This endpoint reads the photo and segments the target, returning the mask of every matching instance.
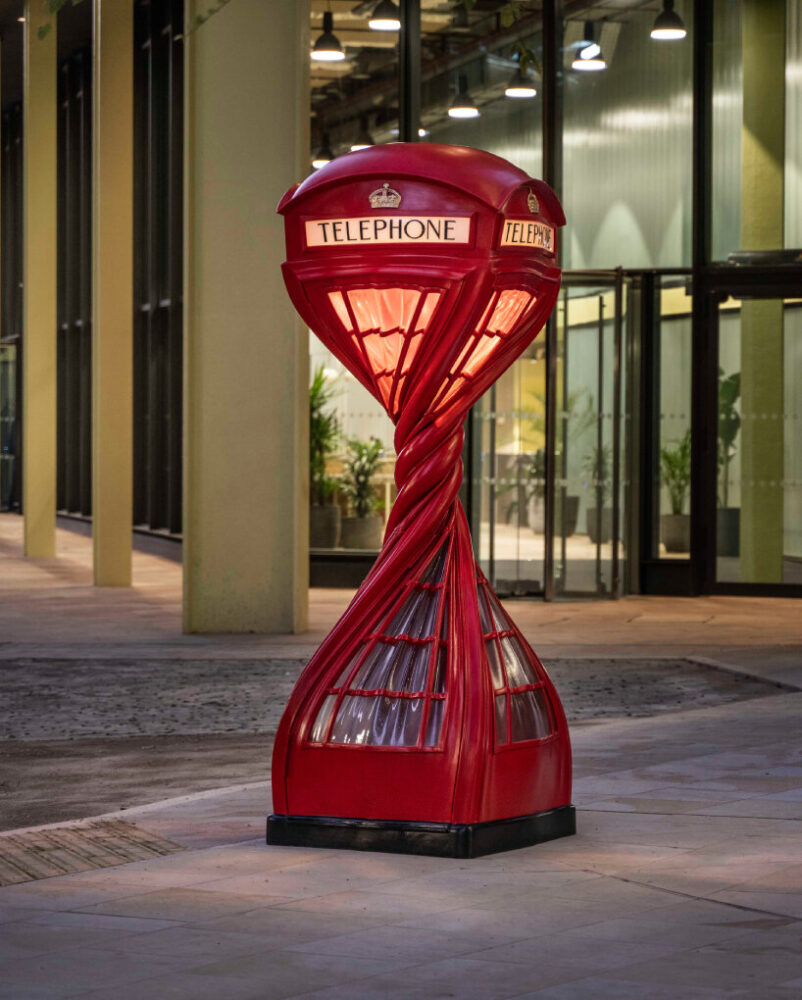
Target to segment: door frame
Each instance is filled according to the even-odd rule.
[[[719,304],[731,296],[765,299],[782,298],[799,298],[802,287],[802,263],[772,265],[712,265],[697,276],[694,297],[695,318],[692,351],[692,429],[691,538],[692,590],[693,594],[726,594],[733,595],[802,597],[802,585],[785,583],[718,582],[716,578],[716,541],[717,477],[719,324]]]

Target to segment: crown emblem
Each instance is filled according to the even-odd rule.
[[[382,187],[371,193],[369,197],[370,204],[372,208],[398,208],[402,199],[401,193],[389,187],[389,183],[385,182]]]
[[[537,213],[539,210],[539,203],[537,198],[533,191],[530,189],[527,197],[527,201],[528,207],[531,213]]]

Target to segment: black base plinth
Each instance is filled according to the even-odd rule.
[[[345,849],[413,854],[460,858],[470,858],[528,846],[565,836],[573,835],[576,831],[575,808],[570,805],[539,813],[477,824],[457,824],[371,820],[328,817],[272,815],[267,818],[267,843],[275,845]]]

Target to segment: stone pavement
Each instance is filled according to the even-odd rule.
[[[7,1000],[71,997],[104,1000],[269,1000],[291,996],[311,1000],[437,1000],[448,997],[482,1000],[720,1000],[798,1000],[802,995],[802,685],[799,604],[793,601],[713,598],[698,601],[633,598],[613,604],[517,604],[512,611],[543,658],[695,658],[786,685],[774,695],[686,708],[642,718],[608,718],[573,726],[578,836],[471,861],[265,846],[262,833],[271,793],[267,782],[249,782],[141,806],[108,817],[187,848],[178,854],[0,888],[0,998]],[[59,531],[60,559],[38,564],[19,559],[18,519],[0,516],[0,660],[80,661],[86,658],[219,660],[305,659],[348,597],[335,591],[312,595],[312,634],[298,637],[181,637],[178,567],[154,556],[137,553],[132,591],[96,591],[90,586],[87,539]]]

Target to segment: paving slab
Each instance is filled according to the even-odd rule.
[[[715,598],[695,601],[636,599],[614,603],[552,606],[509,602],[514,615],[543,658],[579,664],[563,683],[601,702],[599,713],[573,723],[577,836],[472,861],[265,846],[263,836],[270,799],[262,733],[162,732],[158,739],[198,741],[183,748],[185,764],[165,799],[102,811],[106,822],[124,821],[185,848],[181,853],[0,888],[0,995],[5,1000],[155,1000],[260,1000],[289,997],[311,1000],[409,1000],[454,997],[464,1000],[797,1000],[802,994],[802,791],[800,619],[797,602]],[[82,659],[134,674],[128,690],[143,699],[132,663],[182,661],[174,676],[204,687],[216,669],[247,684],[265,676],[264,662],[295,671],[342,609],[350,595],[330,591],[312,595],[313,634],[305,637],[180,637],[180,568],[148,553],[137,553],[132,591],[112,594],[92,589],[86,539],[59,531],[60,558],[36,563],[19,559],[17,524],[0,515],[0,657],[12,670],[57,661],[66,679],[83,671]],[[665,712],[666,688],[650,704],[635,662],[661,661],[669,681],[669,659],[727,675],[720,683],[748,696],[710,699],[702,688],[679,684],[686,696]],[[91,745],[92,718],[117,726],[134,725],[118,709],[91,706],[91,683],[74,689],[84,700],[73,745]],[[141,771],[159,750],[154,736],[129,732]],[[217,760],[219,789],[192,785],[203,770],[204,745]],[[242,779],[226,770],[240,751],[255,763]],[[208,709],[218,718],[232,718],[235,700]],[[126,770],[118,756],[121,791],[138,768]],[[275,712],[283,693],[276,686],[266,699]],[[86,768],[100,751],[96,744],[82,759]]]

